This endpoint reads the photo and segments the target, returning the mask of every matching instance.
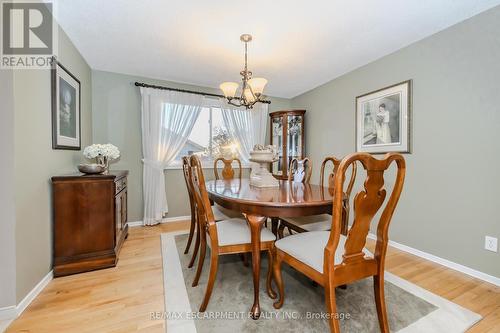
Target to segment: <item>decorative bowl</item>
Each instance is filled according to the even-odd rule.
[[[267,150],[262,150],[260,151],[251,151],[250,154],[250,160],[254,162],[261,163],[271,163],[277,160],[277,157],[273,151]]]
[[[88,174],[99,174],[105,171],[105,166],[98,164],[79,164],[78,166],[78,170],[83,173]]]

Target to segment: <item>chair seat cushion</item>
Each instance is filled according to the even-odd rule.
[[[217,221],[226,220],[230,219],[230,217],[224,214],[225,213],[221,211],[217,205],[213,205],[215,206],[212,206],[212,211],[214,216],[214,220]]]
[[[310,231],[327,231],[331,229],[332,220],[332,216],[328,214],[320,214],[322,215],[305,216],[301,217],[285,218],[281,218],[289,223],[297,226],[305,230]]]
[[[223,207],[215,203],[212,207],[213,213],[216,221],[225,220],[233,218],[243,218],[243,217],[242,213],[238,211],[234,211]]]
[[[320,273],[323,273],[324,248],[326,247],[330,233],[329,231],[314,231],[310,232],[295,234],[276,241],[275,246],[282,251],[314,269]],[[340,235],[339,243],[336,250],[334,261],[335,266],[343,261],[344,247],[347,238],[343,235]],[[373,255],[364,247],[363,252],[371,257]]]
[[[234,218],[226,220],[220,221],[216,223],[217,230],[218,242],[219,246],[233,245],[240,244],[246,244],[251,243],[250,227],[247,224],[246,220],[239,218]],[[261,242],[274,241],[275,237],[273,233],[267,228],[263,227],[261,231]]]

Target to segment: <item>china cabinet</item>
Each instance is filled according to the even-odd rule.
[[[270,113],[270,144],[276,146],[278,153],[278,161],[272,164],[272,172],[275,177],[279,179],[287,179],[288,177],[287,171],[290,161],[295,158],[302,160],[305,156],[304,129],[304,118],[305,110],[285,110]]]

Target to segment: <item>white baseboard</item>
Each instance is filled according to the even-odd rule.
[[[163,223],[175,222],[184,221],[189,221],[191,218],[191,216],[189,215],[185,216],[169,217],[163,219],[162,222]]]
[[[132,222],[127,222],[127,225],[130,227],[142,227],[143,225],[143,221],[134,221]]]
[[[53,272],[52,269],[26,296],[25,297],[17,306],[17,316],[19,316],[28,306],[40,293],[48,284],[53,278]]]
[[[16,310],[16,306],[7,306],[9,307],[4,307],[0,308],[0,321],[9,320],[11,320],[15,318],[17,313]]]
[[[22,314],[22,313],[30,304],[40,293],[48,284],[53,278],[53,271],[51,270],[29,293],[25,296],[17,306],[12,306],[0,308],[0,321],[3,320],[9,321],[9,324],[15,319]]]
[[[389,245],[395,248],[441,265],[460,272],[479,279],[488,282],[497,286],[500,286],[500,278],[493,276],[471,268],[451,261],[428,253],[396,242],[389,239]],[[372,233],[369,233],[368,238],[376,241],[376,235]]]
[[[161,223],[179,222],[182,221],[188,221],[192,218],[191,217],[190,215],[186,216],[168,217],[162,219]],[[140,227],[144,226],[143,221],[132,221],[134,222],[129,222],[127,223],[129,227]]]

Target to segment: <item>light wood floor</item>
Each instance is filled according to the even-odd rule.
[[[143,228],[131,228],[129,237],[123,247],[117,267],[98,271],[54,279],[32,303],[17,320],[10,325],[7,332],[54,332],[164,332],[164,322],[150,319],[151,312],[164,310],[160,234],[164,232],[186,229],[187,223],[181,222]],[[500,288],[433,263],[391,248],[388,253],[386,267],[391,272],[451,301],[482,315],[485,318],[468,331],[471,333],[486,332],[500,332]],[[368,248],[373,250],[374,242],[370,241]]]

